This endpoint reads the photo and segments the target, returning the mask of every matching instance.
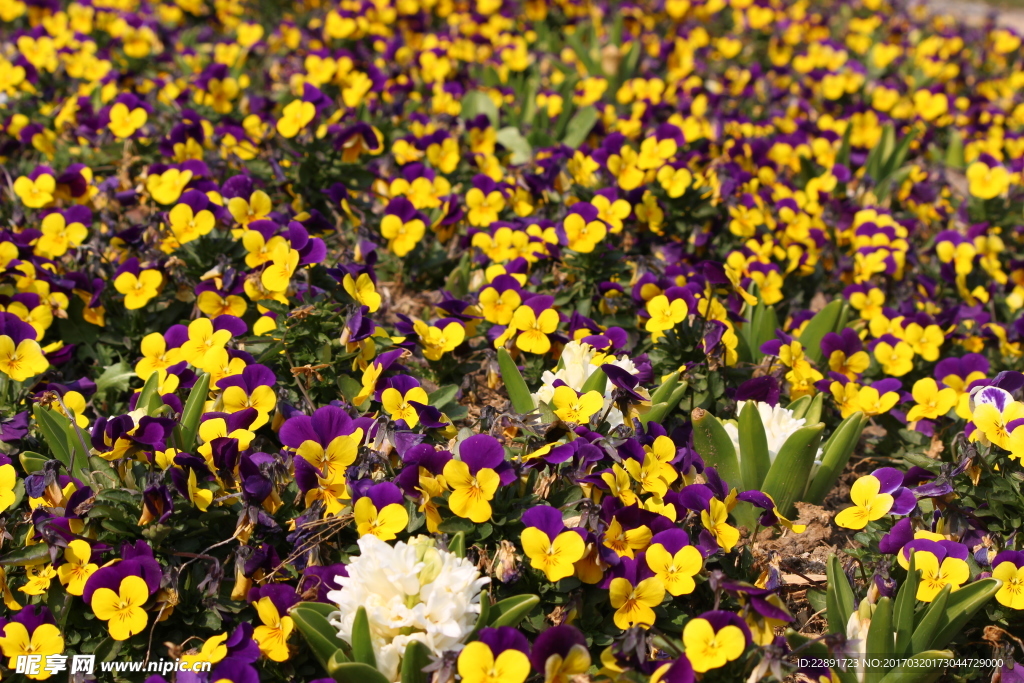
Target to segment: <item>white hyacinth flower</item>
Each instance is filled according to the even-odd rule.
[[[464,640],[474,628],[479,614],[482,588],[489,582],[469,560],[435,548],[430,537],[418,536],[407,543],[397,542],[393,546],[371,534],[359,538],[360,555],[347,566],[349,576],[336,578],[342,588],[328,593],[328,598],[340,608],[330,616],[330,623],[337,628],[340,639],[351,642],[354,619],[360,606],[366,609],[377,667],[391,682],[398,679],[402,657],[409,642],[415,640],[421,642],[435,654],[461,649]]]
[[[761,418],[767,439],[769,458],[773,463],[782,446],[792,434],[805,425],[806,420],[802,418],[795,418],[792,411],[777,405],[773,407],[769,403],[755,402],[756,407]],[[738,425],[733,421],[723,423],[725,428],[738,454],[740,452]],[[737,403],[736,414],[739,415],[747,402],[741,401]]]

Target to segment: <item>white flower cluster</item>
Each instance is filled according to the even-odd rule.
[[[437,655],[461,648],[462,642],[475,626],[480,610],[481,590],[490,580],[483,578],[472,563],[451,553],[438,550],[428,536],[418,536],[407,543],[397,542],[393,546],[372,535],[365,535],[358,540],[360,554],[347,568],[349,576],[336,578],[342,589],[328,593],[328,598],[340,608],[331,615],[330,623],[338,628],[339,638],[351,643],[353,624],[359,606],[366,608],[377,667],[391,681],[398,680],[401,659],[409,642],[416,639]]]
[[[622,368],[635,375],[638,371],[631,359],[626,354],[617,359],[613,356],[607,356],[602,363],[596,364],[592,362],[599,353],[591,345],[576,341],[565,343],[560,359],[560,366],[555,372],[545,371],[542,376],[543,384],[533,396],[535,402],[551,403],[554,393],[554,381],[561,380],[573,389],[579,392],[589,377],[604,363]],[[615,427],[623,421],[621,412],[616,408],[611,408],[606,419],[611,427]],[[609,407],[614,386],[608,383],[605,394],[605,409]]]
[[[806,420],[802,418],[795,418],[792,411],[778,405],[772,406],[768,403],[756,402],[755,404],[763,424],[767,439],[769,458],[773,462],[781,448],[792,434],[805,425]],[[724,422],[724,427],[732,441],[737,453],[740,453],[738,425],[734,421]],[[747,402],[741,401],[737,403],[736,412],[738,417]]]

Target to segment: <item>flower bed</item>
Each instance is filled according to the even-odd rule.
[[[202,682],[327,681],[350,683],[811,680],[849,682],[1024,680],[1024,603],[1023,478],[1024,118],[1021,36],[994,25],[970,29],[887,0],[589,2],[585,0],[350,0],[334,3],[0,0],[0,153],[6,187],[0,205],[0,645],[12,680],[66,677],[65,657],[211,664],[207,673],[108,674],[118,680]]]

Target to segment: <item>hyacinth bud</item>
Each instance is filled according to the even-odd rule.
[[[421,585],[427,584],[433,582],[439,575],[444,563],[440,551],[436,548],[434,540],[430,537],[421,535],[415,538],[409,543],[415,547],[417,562],[422,562],[424,566],[418,575]]]
[[[515,550],[515,545],[506,540],[503,540],[495,555],[492,567],[494,575],[499,581],[506,584],[513,583],[520,578],[521,572]]]

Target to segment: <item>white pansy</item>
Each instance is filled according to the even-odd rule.
[[[766,436],[770,460],[773,461],[783,445],[793,433],[805,425],[806,420],[802,418],[795,418],[793,411],[777,405],[773,406],[763,402],[754,402],[763,423]],[[734,421],[724,423],[725,429],[732,441],[737,453],[740,453],[738,426]],[[742,401],[737,403],[736,414],[740,414],[746,402]]]
[[[554,394],[554,382],[560,380],[570,387],[579,392],[590,376],[603,364],[614,365],[635,375],[638,371],[632,360],[626,354],[618,358],[607,355],[599,365],[592,362],[599,354],[591,345],[573,340],[564,345],[561,356],[560,367],[555,372],[545,371],[542,376],[542,386],[532,395],[535,401],[550,404]],[[611,407],[605,419],[612,428],[622,423],[622,414],[617,408]],[[605,394],[605,409],[609,409],[614,386],[608,383]]]
[[[402,654],[411,640],[422,642],[436,655],[462,648],[462,642],[474,628],[480,611],[481,590],[488,582],[470,561],[434,547],[430,537],[420,536],[407,543],[397,542],[393,546],[371,534],[359,538],[360,555],[348,564],[348,577],[336,577],[341,589],[328,592],[328,597],[340,610],[331,614],[330,623],[337,628],[339,637],[351,643],[353,624],[359,606],[366,609],[378,669],[392,682],[398,679]]]

